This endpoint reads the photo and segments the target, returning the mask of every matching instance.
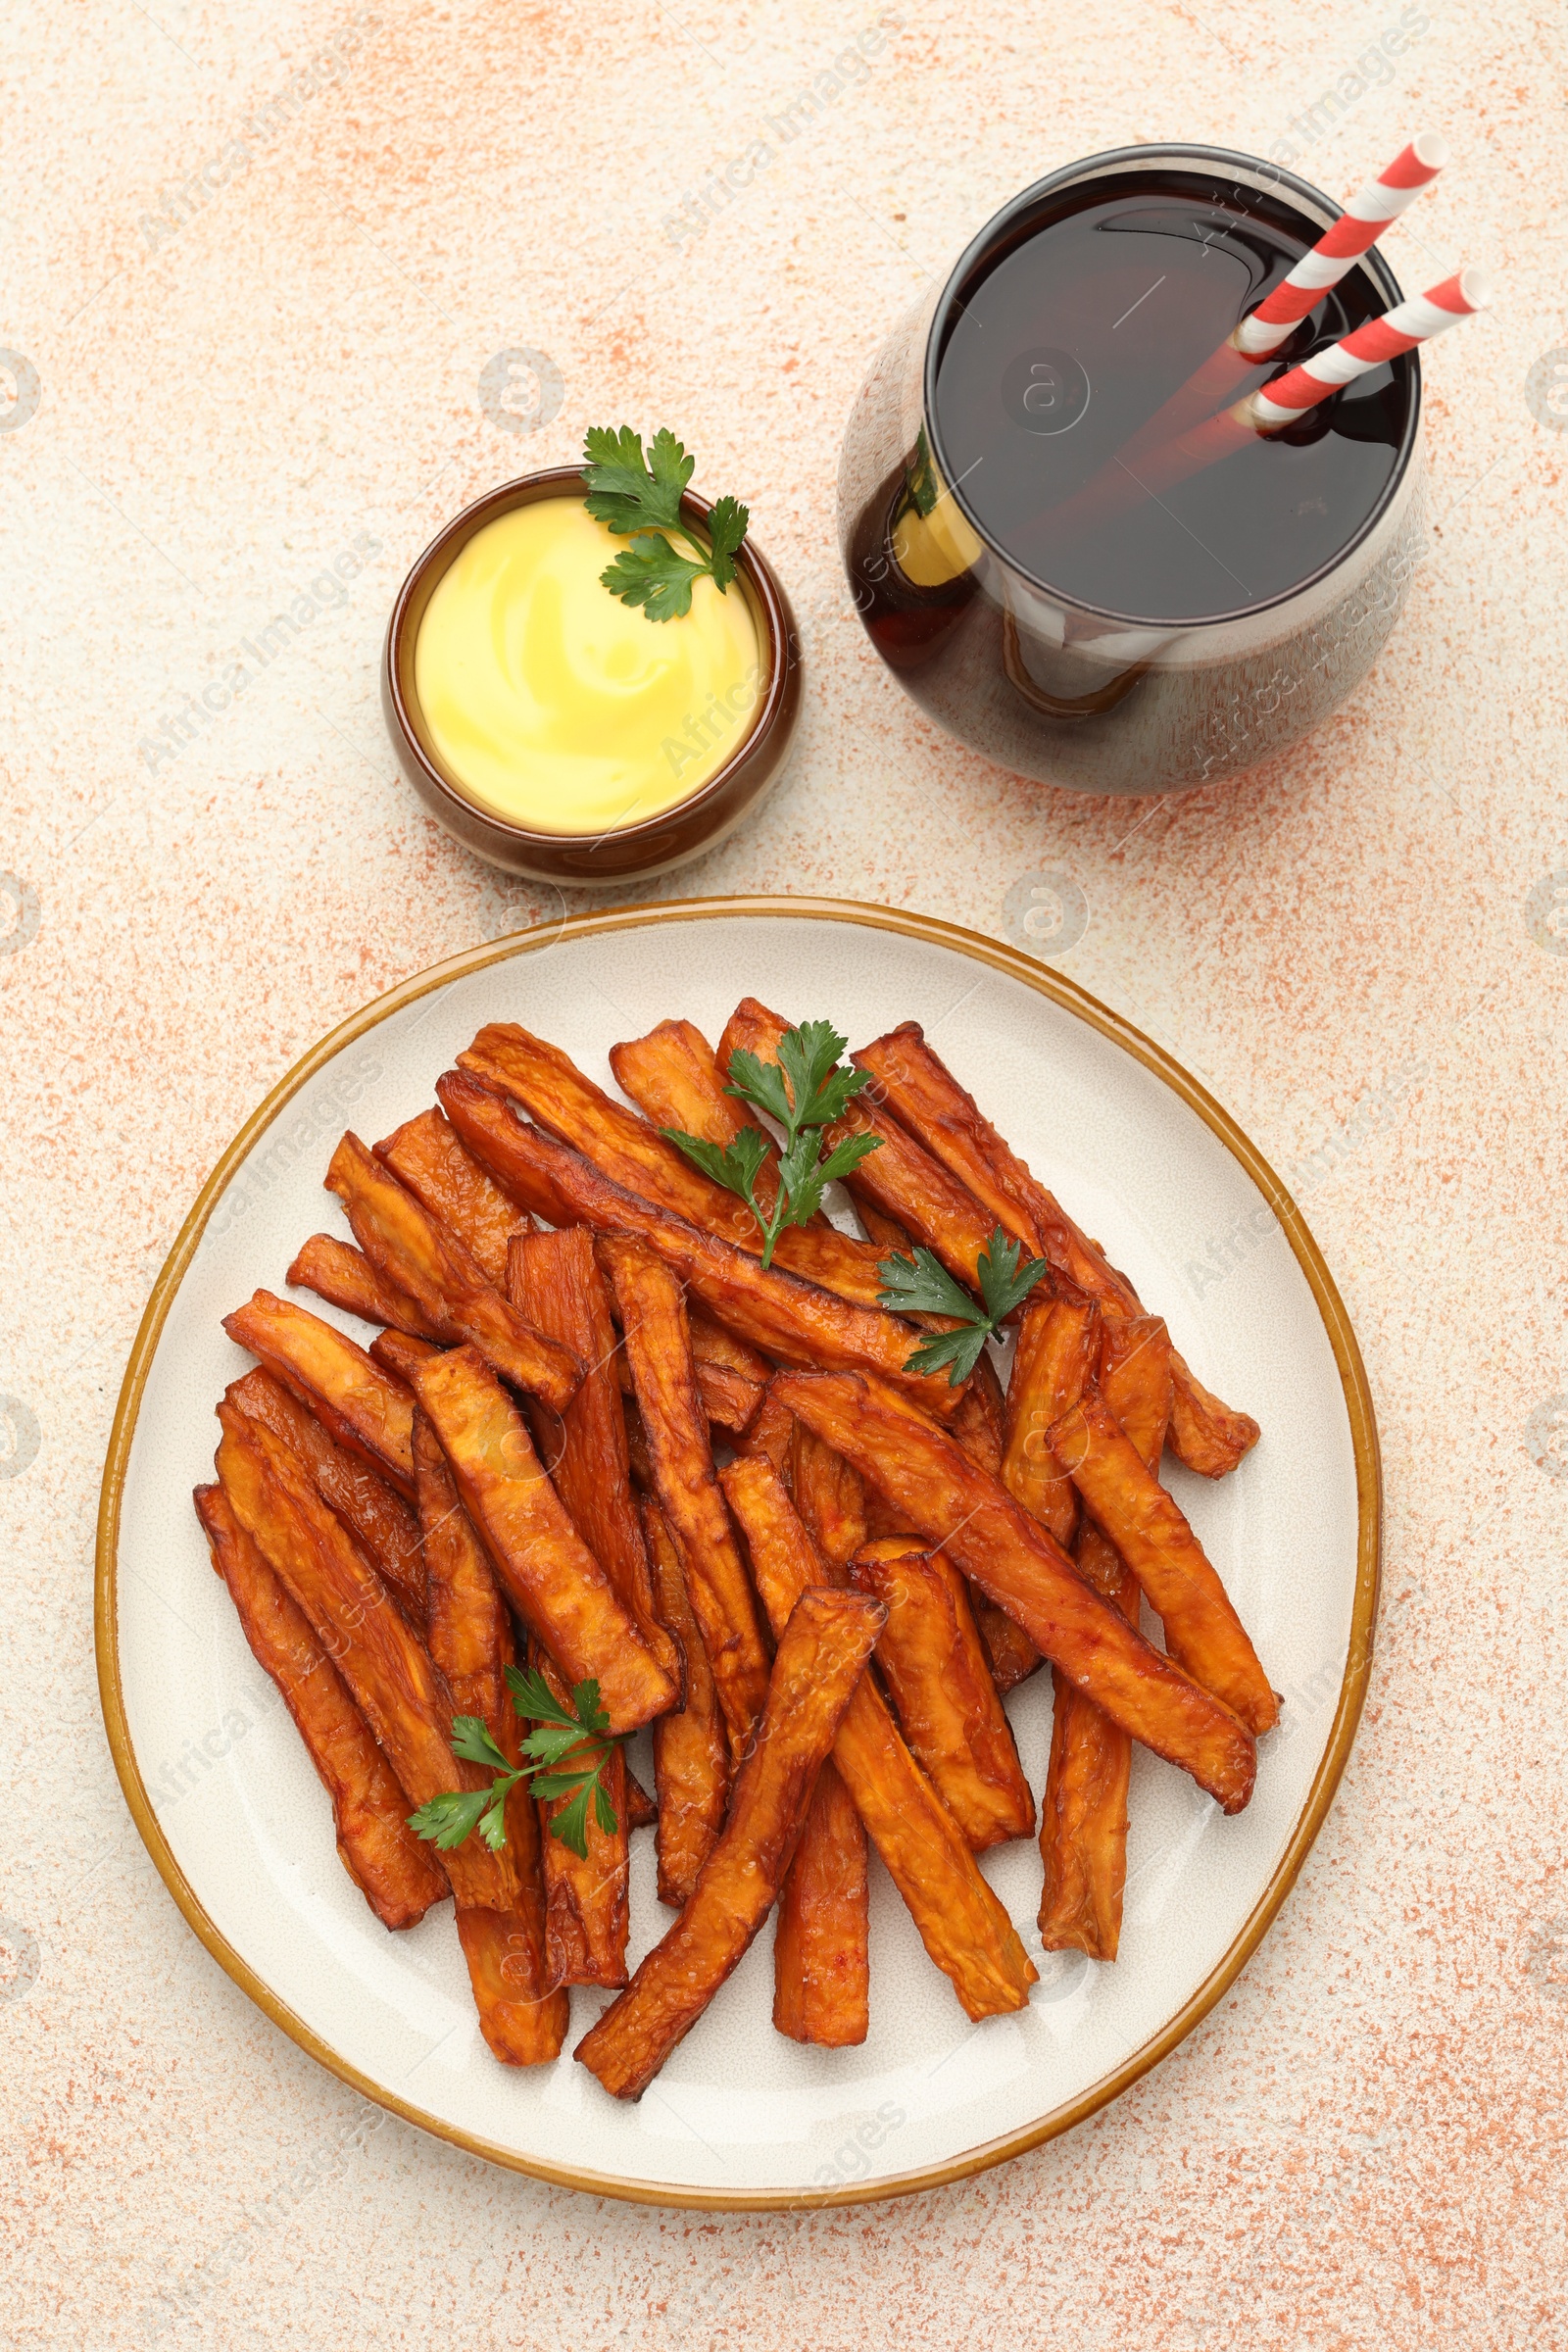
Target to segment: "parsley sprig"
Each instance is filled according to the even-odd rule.
[[[694,580],[707,575],[723,594],[736,575],[736,559],[749,525],[749,510],[730,496],[715,500],[708,516],[706,542],[682,517],[681,499],[696,463],[667,427],[656,433],[646,459],[641,435],[626,426],[589,428],[584,445],[588,483],[587,511],[613,532],[634,540],[600,575],[602,585],[629,606],[641,606],[649,621],[664,621],[690,612]],[[697,552],[695,560],[677,551],[671,542],[671,532]]]
[[[878,1298],[883,1307],[906,1313],[924,1312],[961,1319],[966,1328],[939,1333],[924,1341],[904,1365],[906,1372],[933,1373],[950,1366],[950,1386],[956,1387],[972,1373],[986,1342],[1048,1270],[1048,1260],[1036,1258],[1019,1265],[1021,1244],[1008,1240],[998,1225],[978,1257],[976,1269],[983,1308],[947,1271],[929,1250],[917,1246],[912,1259],[896,1255],[879,1263],[878,1271],[886,1287]]]
[[[756,1195],[756,1181],[769,1152],[769,1140],[759,1127],[747,1125],[730,1145],[721,1147],[671,1127],[660,1131],[708,1176],[746,1200],[763,1236],[762,1266],[770,1266],[778,1234],[787,1226],[806,1224],[820,1207],[827,1182],[848,1176],[879,1144],[879,1138],[861,1135],[845,1138],[821,1158],[822,1129],[840,1117],[849,1102],[868,1082],[868,1072],[837,1066],[848,1040],[823,1019],[790,1027],[779,1040],[777,1062],[764,1062],[742,1049],[731,1054],[726,1093],[766,1113],[784,1130],[785,1142],[777,1163],[778,1188],[772,1210],[764,1210]]]
[[[454,1717],[452,1748],[456,1756],[491,1770],[496,1776],[488,1787],[469,1791],[447,1791],[433,1798],[409,1818],[415,1833],[446,1851],[461,1845],[476,1828],[493,1852],[506,1845],[505,1804],[514,1787],[527,1779],[534,1796],[548,1800],[570,1794],[574,1799],[551,1819],[551,1832],[581,1859],[587,1859],[587,1810],[592,1797],[597,1825],[606,1836],[615,1835],[619,1821],[601,1781],[604,1767],[628,1735],[611,1735],[608,1715],[599,1708],[599,1683],[590,1679],[575,1686],[569,1707],[562,1705],[539,1671],[505,1669],[514,1712],[537,1726],[522,1740],[523,1762],[514,1767],[479,1716]]]

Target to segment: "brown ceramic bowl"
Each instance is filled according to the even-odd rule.
[[[748,536],[738,559],[739,579],[763,648],[764,686],[752,728],[725,763],[690,799],[641,822],[593,838],[532,830],[496,815],[466,796],[448,775],[428,736],[415,682],[415,648],[420,621],[438,580],[473,534],[513,508],[563,495],[587,493],[582,467],[554,467],[500,486],[457,516],[418,558],[402,585],[389,621],[382,672],[382,710],[403,770],[430,811],[455,838],[482,858],[514,873],[563,885],[612,886],[645,880],[685,862],[717,844],[763,799],[783,771],[797,724],[801,698],[801,656],[790,603],[768,564]],[[685,515],[701,526],[710,513],[710,503],[688,491],[682,501]]]

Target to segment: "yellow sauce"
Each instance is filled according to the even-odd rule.
[[[751,728],[762,678],[758,629],[738,582],[721,594],[710,578],[695,581],[690,614],[655,623],[603,588],[599,575],[628,542],[590,516],[578,497],[562,497],[515,509],[476,532],[436,585],[419,626],[415,653],[416,688],[432,743],[452,782],[481,807],[528,829],[594,837],[658,814],[688,798],[731,757]]]

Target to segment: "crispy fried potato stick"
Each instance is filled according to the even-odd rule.
[[[431,1107],[397,1129],[393,1135],[374,1147],[376,1155],[396,1177],[469,1251],[494,1289],[505,1290],[508,1242],[520,1223],[517,1209],[466,1150],[438,1109]]]
[[[227,1402],[271,1429],[306,1464],[318,1493],[359,1541],[391,1588],[416,1632],[423,1634],[425,1621],[425,1574],[418,1521],[387,1481],[334,1440],[318,1420],[268,1369],[258,1366],[224,1391]]]
[[[767,1695],[767,1653],[750,1588],[714,1473],[707,1423],[699,1403],[682,1290],[673,1271],[634,1241],[612,1237],[600,1244],[615,1292],[659,1500],[686,1571],[687,1589],[737,1757],[744,1753]]]
[[[1013,1615],[1059,1674],[1076,1683],[1131,1735],[1187,1771],[1230,1813],[1242,1810],[1251,1793],[1256,1757],[1251,1735],[1213,1696],[1153,1648],[1089,1587],[1054,1538],[934,1424],[881,1385],[849,1374],[778,1374],[773,1385],[781,1402],[856,1464],[965,1575]]]
[[[343,1200],[357,1240],[377,1268],[408,1293],[446,1337],[469,1342],[499,1373],[562,1412],[575,1392],[582,1368],[570,1352],[532,1328],[502,1294],[489,1285],[471,1254],[349,1132],[334,1151],[325,1182]]]
[[[217,1572],[227,1586],[252,1653],[281,1693],[332,1805],[338,1852],[345,1869],[384,1926],[393,1931],[414,1925],[451,1889],[431,1851],[407,1826],[410,1803],[336,1670],[318,1642],[309,1622],[236,1518],[220,1485],[196,1488],[193,1497]]]
[[[760,1410],[735,1450],[744,1455],[760,1456],[768,1460],[788,1491],[792,1491],[794,1468],[794,1418],[775,1396],[770,1382]]]
[[[694,1367],[700,1404],[709,1422],[736,1437],[745,1433],[760,1404],[763,1388],[723,1366],[697,1356],[694,1334]]]
[[[857,1809],[832,1762],[824,1765],[782,1893],[775,1935],[774,2028],[799,2041],[822,2046],[856,2046],[868,2033],[869,1903],[865,1832]],[[856,1470],[782,1410],[778,1416],[790,1454],[789,1488],[817,1556],[808,1563],[812,1576],[842,1588],[849,1562],[864,1538],[864,1488]]]
[[[982,1353],[963,1407],[951,1425],[954,1437],[976,1463],[991,1476],[1001,1477],[1004,1446],[1004,1405],[1000,1381],[989,1355]],[[968,1587],[970,1607],[998,1694],[1017,1687],[1042,1665],[1041,1653],[1022,1629],[977,1586]]]
[[[379,1333],[371,1343],[368,1351],[371,1359],[407,1386],[416,1368],[445,1352],[445,1348],[430,1344],[392,1328]]]
[[[564,1347],[584,1368],[581,1386],[551,1434],[546,1458],[552,1481],[577,1532],[605,1571],[650,1652],[678,1686],[679,1655],[656,1610],[648,1558],[631,1488],[623,1406],[616,1372],[620,1349],[590,1232],[582,1226],[542,1234],[518,1235],[511,1244],[508,1281],[513,1301],[531,1324]]]
[[[413,1400],[406,1386],[386,1372],[341,1332],[312,1313],[260,1289],[247,1303],[222,1319],[229,1336],[255,1355],[318,1418],[337,1442],[374,1468],[411,1503],[415,1494],[412,1439]]]
[[[306,1242],[287,1270],[286,1280],[291,1287],[305,1288],[364,1321],[391,1327],[425,1340],[439,1340],[442,1335],[413,1299],[385,1279],[360,1250],[331,1236],[317,1234]]]
[[[222,1403],[219,1471],[236,1516],[306,1615],[416,1807],[450,1789],[483,1787],[483,1773],[454,1756],[450,1748],[451,1694],[375,1573],[314,1490],[297,1458],[268,1430]],[[453,1890],[482,2032],[493,2054],[508,2064],[533,2064],[557,2055],[566,2025],[564,1998],[528,1975],[527,1928],[515,1864],[506,1849],[492,1854],[476,1834],[453,1851],[436,1851]]]
[[[757,1199],[770,1212],[777,1198],[777,1148],[767,1130],[745,1112],[739,1100],[727,1094],[711,1049],[695,1025],[681,1019],[663,1022],[644,1038],[610,1048],[609,1059],[618,1086],[650,1122],[659,1128],[674,1128],[726,1149],[749,1124],[763,1135],[768,1150],[754,1183]],[[807,1230],[827,1228],[831,1222],[820,1209],[808,1221]]]
[[[867,1540],[865,1485],[855,1467],[823,1444],[804,1423],[792,1422],[792,1476],[789,1482],[795,1507],[829,1570],[831,1583],[844,1584],[850,1562]]]
[[[1046,1434],[1051,1424],[1078,1398],[1098,1366],[1102,1341],[1102,1315],[1096,1301],[1074,1289],[1055,1297],[1028,1301],[1022,1313],[1005,1405],[1005,1441],[1000,1475],[1009,1494],[1045,1525],[1062,1547],[1070,1546],[1080,1518],[1076,1489],[1049,1446]]]
[[[796,1850],[781,1888],[775,1933],[773,2023],[777,2031],[800,2043],[825,2047],[857,2046],[866,2040],[869,2019],[869,1904],[866,1835],[858,1810],[831,1758],[823,1763]]]
[[[1131,1752],[1129,1737],[1063,1678],[1054,1689],[1052,1749],[1042,1806],[1041,1843],[1043,1882],[1039,1923],[1046,1949],[1077,1948],[1098,1960],[1113,1961],[1118,1951],[1124,1885]],[[1158,1317],[1108,1325],[1102,1338],[1100,1372],[1103,1395],[1151,1471],[1158,1468],[1169,1415],[1172,1385],[1167,1335]],[[1078,1534],[1075,1555],[1080,1571],[1136,1626],[1139,1612],[1138,1583],[1092,1520]]]
[[[1047,1255],[1054,1272],[1098,1300],[1107,1320],[1123,1320],[1144,1313],[1136,1293],[1009,1149],[925,1040],[920,1025],[908,1021],[850,1058],[877,1081],[871,1092],[978,1198],[984,1209],[1029,1249]],[[1249,1416],[1226,1407],[1199,1383],[1179,1356],[1172,1355],[1175,1389],[1171,1440],[1186,1465],[1212,1478],[1227,1474],[1258,1439],[1258,1425]]]
[[[677,1697],[673,1680],[652,1656],[605,1572],[584,1544],[540,1464],[521,1417],[475,1348],[453,1349],[415,1370],[415,1391],[448,1459],[458,1491],[490,1554],[507,1596],[547,1648],[571,1685],[595,1678],[612,1732],[631,1730],[665,1710]]]
[[[1090,1514],[1120,1555],[1162,1619],[1168,1654],[1258,1736],[1276,1722],[1279,1704],[1231,1601],[1179,1506],[1145,1463],[1094,1386],[1048,1432],[1049,1443],[1073,1477]]]
[[[944,1555],[916,1539],[895,1538],[866,1545],[858,1555],[850,1573],[855,1588],[871,1592],[889,1611],[877,1653],[905,1739],[948,1806],[974,1852],[1033,1832],[1034,1804],[971,1613],[966,1583]]]
[[[599,1175],[583,1156],[518,1121],[503,1099],[463,1075],[448,1074],[436,1086],[453,1125],[503,1184],[528,1207],[550,1200],[555,1208],[540,1210],[558,1224],[585,1222],[601,1233],[623,1232],[642,1240],[683,1279],[716,1319],[766,1354],[788,1362],[874,1371],[920,1402],[940,1421],[957,1411],[963,1391],[951,1388],[945,1375],[910,1374],[904,1370],[916,1339],[908,1323],[885,1310],[863,1308],[778,1268],[762,1269],[754,1255],[719,1241]]]
[[[1035,1973],[1001,1902],[980,1875],[962,1832],[893,1725],[886,1703],[867,1676],[851,1700],[834,1746],[834,1761],[866,1829],[907,1907],[931,1958],[948,1976],[971,2019],[1023,2007]],[[739,1458],[721,1473],[727,1495],[746,1534],[758,1585],[774,1627],[782,1627],[802,1591],[820,1580],[822,1563],[773,1470],[760,1458]]]
[[[747,1203],[702,1173],[650,1124],[592,1084],[560,1051],[514,1024],[490,1024],[459,1057],[460,1067],[485,1086],[515,1099],[537,1124],[587,1158],[603,1176],[753,1256],[760,1256],[763,1239]],[[873,1310],[882,1286],[874,1249],[827,1225],[784,1228],[776,1239],[774,1264]]]
[[[730,1788],[730,1746],[708,1657],[687,1592],[685,1572],[675,1544],[657,1502],[643,1498],[642,1519],[657,1601],[663,1623],[680,1650],[684,1671],[684,1706],[658,1719],[653,1730],[658,1813],[656,1849],[660,1899],[678,1909],[689,1899],[700,1870],[723,1826]]]
[[[627,1982],[629,1815],[623,1751],[617,1745],[605,1760],[599,1777],[618,1825],[612,1833],[600,1828],[595,1804],[590,1800],[585,1829],[586,1857],[580,1857],[550,1830],[550,1824],[573,1799],[568,1795],[539,1801],[550,1981],[565,1984],[586,1984],[618,1988]],[[529,1663],[542,1674],[558,1702],[567,1706],[571,1697],[564,1679],[536,1640],[529,1641]]]
[[[637,2099],[738,1964],[771,1909],[801,1831],[816,1780],[879,1630],[881,1611],[863,1595],[815,1590],[802,1596],[781,1637],[756,1743],[738,1779],[728,1823],[704,1865],[683,1913],[574,2052],[613,2096]]]
[[[505,1681],[505,1669],[516,1659],[513,1628],[487,1552],[463,1504],[438,1441],[423,1412],[416,1411],[413,1438],[418,1511],[426,1572],[427,1647],[450,1691],[455,1713],[481,1716],[500,1749],[514,1766],[521,1759],[520,1729]],[[541,1991],[564,1982],[548,1951],[539,1829],[532,1794],[520,1784],[510,1792],[504,1809],[508,1847],[519,1887],[511,1927],[516,1940],[510,1944],[512,1976]]]
[[[846,1186],[879,1251],[909,1255],[915,1243],[928,1248],[958,1282],[975,1286],[979,1254],[986,1249],[994,1223],[968,1190],[879,1104],[867,1099],[868,1089],[853,1100],[840,1119],[825,1132],[825,1148],[831,1149],[848,1137],[864,1134],[876,1137],[880,1149],[866,1156]],[[764,1062],[777,1060],[777,1045],[789,1024],[753,998],[745,998],[725,1027],[716,1058],[719,1071],[727,1078],[731,1053],[741,1048]]]
[[[659,1809],[654,1799],[644,1788],[628,1765],[625,1769],[628,1826],[631,1832],[658,1825]]]

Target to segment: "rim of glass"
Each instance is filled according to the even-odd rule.
[[[1183,620],[1129,612],[1080,600],[1033,570],[1000,543],[964,499],[941,440],[935,393],[939,361],[960,302],[959,290],[1016,220],[1048,196],[1099,176],[1186,165],[1252,174],[1263,188],[1285,197],[1326,229],[1345,209],[1321,190],[1281,166],[1244,152],[1200,144],[1159,143],[1112,149],[1078,161],[1029,185],[992,217],[959,255],[938,297],[926,339],[922,365],[922,413],[929,448],[950,495],[983,545],[1009,572],[1066,609],[1143,630],[1157,629],[1175,636],[1253,618],[1291,603],[1342,567],[1381,522],[1406,482],[1416,446],[1421,412],[1422,384],[1419,351],[1409,352],[1410,395],[1403,434],[1388,483],[1354,533],[1322,564],[1277,596]],[[1402,288],[1376,245],[1358,259],[1390,306],[1402,299]]]

